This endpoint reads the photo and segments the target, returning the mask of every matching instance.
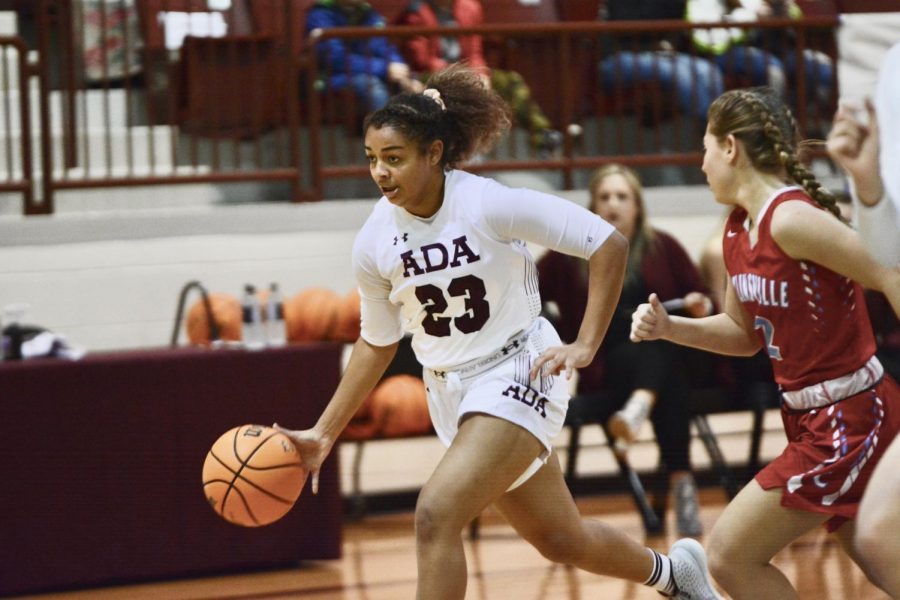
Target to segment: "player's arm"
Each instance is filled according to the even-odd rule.
[[[333,397],[313,428],[330,448],[358,410],[364,400],[372,391],[395,356],[399,342],[386,346],[375,346],[360,337],[353,348],[346,368]]]
[[[358,235],[353,248],[353,265],[360,293],[361,331],[359,338],[354,346],[340,382],[329,403],[312,429],[293,431],[278,428],[291,437],[298,450],[304,465],[311,474],[313,492],[317,493],[319,469],[342,431],[381,378],[395,355],[402,335],[400,324],[399,307],[390,302],[389,296],[391,285],[379,272],[371,246],[373,228],[377,232],[377,227],[369,227],[367,223]]]
[[[589,275],[587,304],[576,341],[559,347],[550,348],[533,362],[531,376],[534,380],[545,365],[547,372],[557,374],[564,370],[567,378],[571,377],[575,368],[583,368],[591,363],[606,333],[619,299],[623,282],[628,250],[628,240],[615,230],[589,258]]]
[[[327,457],[340,434],[379,381],[396,353],[399,342],[386,346],[375,346],[360,337],[355,344],[346,368],[337,388],[329,403],[313,428],[308,430],[289,430],[275,424],[276,428],[290,437],[297,448],[304,466],[312,475],[312,490],[314,494],[318,492],[318,477],[321,466]]]
[[[756,353],[761,346],[761,341],[754,331],[748,315],[741,305],[729,279],[726,286],[725,311],[709,317],[697,318],[669,316],[656,294],[651,294],[648,303],[641,304],[633,314],[632,323],[631,340],[635,342],[663,339],[682,345],[726,355],[741,356],[750,356]]]
[[[773,238],[781,249],[794,259],[814,262],[856,281],[864,287],[882,292],[890,302],[895,313],[900,315],[900,268],[886,266],[876,261],[865,249],[859,234],[836,219],[828,213],[802,201],[787,201],[778,206],[772,215],[771,230]]]
[[[534,380],[542,369],[546,373],[558,374],[564,370],[567,377],[571,377],[574,369],[587,366],[593,359],[605,334],[620,296],[627,257],[628,241],[613,226],[582,206],[552,195],[525,189],[511,189],[497,184],[483,208],[484,221],[500,238],[524,240],[566,254],[589,260],[589,277],[587,306],[577,338],[573,343],[549,348],[534,361],[530,375]]]

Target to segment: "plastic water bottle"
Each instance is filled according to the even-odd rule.
[[[283,299],[277,283],[271,283],[266,308],[266,314],[267,344],[271,346],[281,346],[285,345],[287,340],[286,331],[286,326],[284,316]]]
[[[245,347],[252,350],[261,349],[265,343],[260,307],[254,285],[245,285],[244,292],[241,303],[242,307],[242,329],[241,327],[242,340]]]

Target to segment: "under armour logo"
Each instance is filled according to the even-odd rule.
[[[402,233],[400,237],[396,236],[393,239],[393,245],[396,246],[402,239],[403,243],[408,241],[408,233]]]
[[[503,355],[507,355],[514,349],[518,348],[520,344],[518,340],[514,340],[513,342],[501,349],[501,351]]]

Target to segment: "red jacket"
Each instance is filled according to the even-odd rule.
[[[568,344],[576,339],[586,308],[588,288],[587,270],[582,259],[549,250],[538,262],[540,296],[543,302],[555,301],[559,309],[558,330],[563,341]],[[655,235],[652,244],[645,251],[641,261],[640,274],[646,293],[656,292],[661,301],[684,297],[688,292],[698,291],[708,295],[708,290],[692,260],[682,245],[672,235],[654,228]],[[608,349],[608,341],[603,341],[596,358],[588,367],[580,369],[578,388],[580,392],[601,389],[605,367],[605,354]],[[637,306],[624,306],[620,300],[616,318],[621,318],[622,310],[627,315],[626,320],[630,322],[630,314]]]
[[[403,47],[403,51],[409,65],[415,71],[432,73],[447,67],[448,63],[440,54],[440,40],[438,36],[418,36],[410,39]],[[432,27],[440,26],[436,15],[430,4],[424,0],[414,0],[397,19],[397,25],[406,25]],[[483,55],[481,37],[476,35],[460,36],[461,58],[471,67],[485,74],[489,71]],[[480,25],[483,21],[482,7],[478,0],[455,0],[453,7],[454,18],[460,27]]]

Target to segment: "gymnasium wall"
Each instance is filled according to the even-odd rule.
[[[354,235],[372,208],[372,200],[348,200],[296,205],[276,203],[231,205],[215,204],[163,209],[126,208],[64,212],[50,217],[0,217],[0,307],[17,301],[30,304],[29,321],[61,334],[89,350],[123,349],[169,345],[179,292],[186,282],[198,279],[208,290],[227,292],[237,296],[246,282],[263,287],[276,280],[288,296],[310,286],[325,286],[343,295],[355,286],[350,266],[350,254]],[[679,237],[695,257],[722,214],[705,187],[648,188],[647,199],[653,222]],[[586,191],[564,192],[568,198],[585,204]],[[180,193],[162,187],[156,193]],[[116,189],[118,195],[141,192]]]

